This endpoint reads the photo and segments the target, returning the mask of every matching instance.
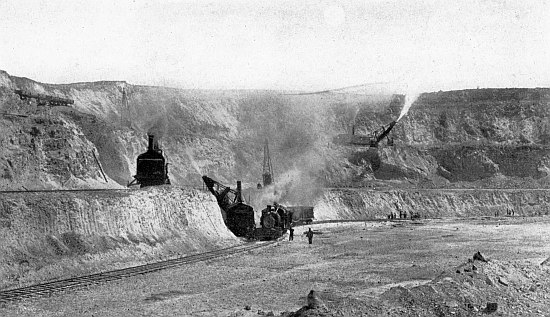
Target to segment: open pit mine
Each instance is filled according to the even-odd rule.
[[[224,259],[225,267],[215,261],[179,272],[196,285],[216,285],[216,290],[186,289],[153,294],[136,304],[119,297],[125,308],[153,311],[150,306],[168,300],[178,311],[164,310],[159,315],[176,315],[182,311],[198,316],[205,311],[220,316],[258,316],[273,311],[284,316],[346,316],[375,315],[390,312],[396,316],[480,315],[497,311],[505,315],[549,315],[550,308],[537,302],[548,298],[548,246],[550,190],[550,88],[473,89],[419,94],[414,100],[402,95],[369,95],[352,89],[314,94],[286,94],[276,91],[207,91],[133,85],[122,80],[67,84],[46,84],[0,72],[0,292],[71,277],[101,273],[246,244],[259,244],[244,238],[265,222],[261,212],[280,205],[308,211],[307,219],[281,213],[275,239],[262,252]],[[13,302],[0,295],[0,315],[55,315],[55,309],[45,300]],[[246,201],[246,221],[229,225],[223,205],[224,189],[239,181],[239,190],[228,188],[225,193],[238,193],[240,207]],[[492,243],[483,255],[493,260],[468,259],[484,245],[471,244],[491,226]],[[63,313],[81,317],[92,311],[102,315],[117,315],[117,305],[107,305],[111,311],[100,310],[83,301],[86,312],[67,307]],[[514,257],[503,251],[515,238],[540,244],[513,247]],[[65,304],[83,299],[77,295],[66,294],[51,300]],[[306,227],[294,227],[296,241],[286,242],[294,221],[305,220]],[[386,270],[414,270],[427,268],[421,272],[384,275]],[[308,226],[314,229],[312,246],[303,241]],[[439,251],[459,244],[462,250],[442,256]],[[354,249],[349,241],[378,242]],[[110,292],[136,294],[107,285]],[[342,277],[333,267],[345,268],[350,273]],[[520,259],[530,259],[537,266],[518,264]],[[441,239],[453,236],[458,240],[443,245]],[[357,269],[371,260],[379,266]],[[208,299],[219,301],[219,306],[207,306]],[[392,262],[391,253],[405,257]],[[99,288],[89,296],[102,296]],[[215,183],[202,182],[205,175]],[[432,256],[439,262],[427,264]],[[259,267],[245,271],[253,263]]]

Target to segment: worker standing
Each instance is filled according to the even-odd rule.
[[[310,227],[309,230],[306,234],[307,238],[308,238],[309,244],[312,244],[313,233]]]
[[[289,241],[293,241],[294,234],[294,230],[292,226],[290,226],[289,229]]]

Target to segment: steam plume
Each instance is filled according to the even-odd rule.
[[[313,206],[323,190],[317,176],[324,167],[324,162],[320,162],[321,158],[318,154],[311,152],[296,158],[295,164],[287,170],[279,175],[275,184],[266,187],[256,196],[250,201],[257,210],[263,209],[267,204],[271,204],[276,201],[286,206],[308,205]]]
[[[406,115],[409,110],[409,109],[417,98],[418,98],[419,94],[417,93],[408,93],[407,95],[406,93],[404,105],[398,118],[396,121],[398,122],[404,115]]]

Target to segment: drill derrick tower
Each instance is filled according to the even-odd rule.
[[[122,93],[121,108],[120,113],[121,125],[124,126],[131,127],[131,116],[129,104],[128,91],[126,84],[127,83],[123,83],[122,88]]]
[[[273,171],[272,165],[269,153],[268,141],[266,138],[264,148],[263,173],[263,185],[264,187],[270,185],[274,182]]]

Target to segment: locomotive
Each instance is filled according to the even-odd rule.
[[[269,205],[264,209],[262,210],[260,220],[260,228],[256,228],[254,232],[254,238],[260,240],[269,240],[276,239],[283,235],[290,227],[292,222],[292,215],[284,206],[274,203],[274,205]]]
[[[168,175],[168,165],[162,151],[159,147],[153,135],[149,134],[148,137],[148,150],[137,157],[137,172],[132,181],[127,185],[128,187],[139,184],[141,188],[149,186],[153,186],[171,184]]]

